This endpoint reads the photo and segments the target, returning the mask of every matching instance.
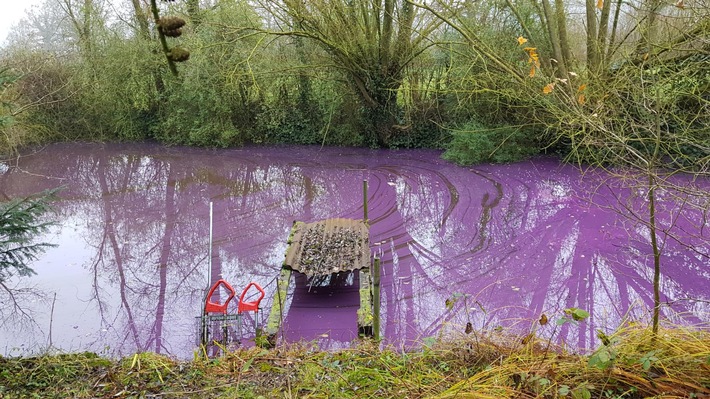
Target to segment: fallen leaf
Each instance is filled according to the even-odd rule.
[[[553,83],[549,83],[542,90],[544,94],[548,94],[552,92],[554,88],[555,84]]]
[[[602,342],[604,346],[609,346],[611,343],[611,341],[609,337],[601,330],[597,329],[597,336]]]
[[[543,313],[540,318],[539,321],[540,325],[544,326],[545,325],[548,323],[548,319],[546,315],[546,314]]]
[[[604,2],[603,0],[598,0],[597,3],[597,8],[601,10],[603,8]]]
[[[584,105],[586,102],[586,98],[584,94],[580,94],[577,100],[579,105]]]
[[[586,89],[587,85],[585,84],[583,84],[579,86],[578,91],[579,92],[580,92]]]
[[[534,334],[532,333],[531,333],[527,335],[521,340],[522,344],[527,344],[534,338]]]

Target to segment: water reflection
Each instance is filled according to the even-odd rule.
[[[38,276],[11,282],[27,296],[19,301],[25,314],[10,312],[5,299],[1,315],[5,321],[0,330],[8,354],[28,353],[52,345],[65,350],[89,350],[115,355],[147,350],[184,357],[191,357],[195,340],[194,317],[199,314],[208,276],[227,279],[238,291],[254,280],[268,291],[262,306],[269,310],[291,223],[296,220],[309,222],[332,217],[362,218],[361,181],[368,180],[372,247],[383,259],[382,305],[385,342],[407,346],[445,330],[462,330],[468,321],[476,328],[506,327],[528,332],[542,312],[554,319],[570,306],[590,310],[591,322],[555,330],[554,322],[538,331],[543,334],[555,334],[571,346],[588,347],[594,340],[594,324],[612,329],[624,318],[646,318],[652,302],[648,228],[621,216],[613,206],[631,198],[629,189],[609,186],[588,177],[583,183],[577,171],[545,160],[513,165],[461,168],[439,160],[437,152],[306,148],[300,147],[212,151],[143,145],[57,144],[0,168],[0,197],[11,198],[66,184],[59,207],[60,225],[44,239],[59,244],[34,265]],[[666,314],[673,322],[698,324],[709,321],[708,230],[692,206],[675,201],[669,192],[659,204],[663,216],[659,220],[665,230],[662,287]],[[297,278],[289,293],[285,337],[290,340],[315,340],[330,348],[345,347],[356,335],[355,312],[358,305],[355,281],[310,292]],[[211,271],[207,271],[209,202],[214,201],[214,242]],[[449,310],[444,303],[456,292],[459,298]],[[626,203],[641,212],[643,204],[636,199]]]

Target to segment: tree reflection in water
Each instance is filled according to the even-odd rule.
[[[10,198],[65,184],[60,210],[60,227],[45,238],[60,245],[34,264],[38,276],[11,282],[19,288],[36,283],[47,301],[23,303],[27,318],[9,311],[5,301],[2,316],[33,322],[3,324],[0,333],[7,354],[32,353],[52,344],[64,350],[89,350],[116,355],[148,350],[190,358],[195,344],[194,317],[199,315],[207,282],[209,201],[214,201],[214,237],[211,282],[223,277],[239,291],[253,280],[268,291],[262,307],[269,310],[291,223],[296,220],[308,222],[334,217],[362,218],[361,181],[368,179],[372,249],[383,257],[382,302],[383,334],[387,343],[408,346],[443,331],[462,331],[468,321],[476,328],[512,328],[527,333],[543,312],[554,320],[568,307],[586,308],[592,315],[590,322],[579,326],[566,325],[554,333],[570,346],[586,347],[594,342],[595,325],[613,329],[625,317],[645,319],[652,300],[649,243],[642,227],[598,204],[628,195],[628,190],[597,185],[589,176],[583,182],[575,170],[546,159],[511,165],[461,168],[440,160],[435,151],[374,151],[362,149],[252,148],[219,151],[164,147],[148,144],[56,144],[0,168],[0,196]],[[707,270],[708,229],[698,225],[699,215],[666,201],[665,221],[693,251],[669,239],[665,244],[663,278],[664,312],[673,322],[695,324],[709,321],[710,277]],[[297,278],[289,295],[288,340],[315,339],[328,348],[344,347],[355,336],[356,280],[310,293]],[[445,302],[456,292],[463,298],[447,309]],[[549,337],[555,327],[553,322],[538,332]],[[48,309],[55,293],[55,311]]]

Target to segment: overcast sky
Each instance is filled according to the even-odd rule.
[[[12,26],[25,16],[25,10],[30,9],[34,4],[40,4],[42,0],[0,0],[0,45],[3,45]]]

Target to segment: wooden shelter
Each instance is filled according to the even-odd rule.
[[[337,218],[311,223],[296,222],[293,227],[283,267],[305,274],[310,281],[336,273],[370,268],[369,229],[363,220]]]
[[[288,239],[288,246],[269,317],[265,330],[268,340],[273,343],[277,333],[285,316],[283,312],[292,272],[305,273],[310,285],[315,285],[339,273],[348,272],[359,272],[360,290],[360,308],[358,312],[358,327],[360,335],[373,336],[373,295],[370,269],[372,264],[372,259],[369,244],[369,227],[365,220],[334,218],[312,223],[295,222]]]

